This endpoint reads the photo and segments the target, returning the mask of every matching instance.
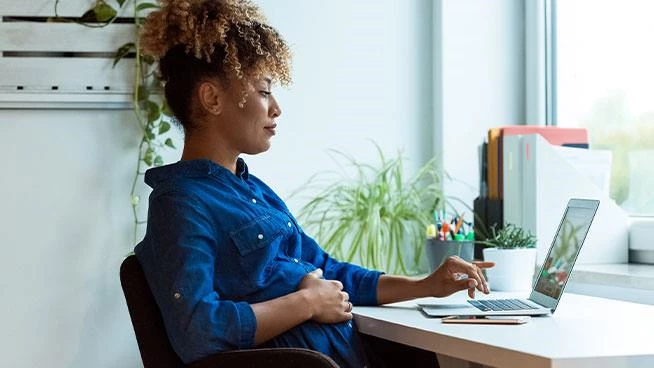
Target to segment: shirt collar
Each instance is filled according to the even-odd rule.
[[[146,183],[153,188],[158,185],[182,177],[195,177],[227,174],[234,175],[229,170],[207,159],[197,159],[195,160],[185,160],[167,165],[152,168],[147,170],[144,178]],[[236,163],[236,177],[244,180],[248,180],[249,176],[248,168],[244,160],[239,157]]]
[[[242,158],[238,157],[237,159],[236,166],[236,173],[235,171],[236,176],[245,180],[247,180],[249,175],[248,167],[247,166],[245,162]]]

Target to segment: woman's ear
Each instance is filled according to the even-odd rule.
[[[204,80],[200,85],[197,91],[200,104],[204,113],[212,115],[219,115],[221,114],[224,101],[223,101],[225,94],[223,89],[219,82],[212,80]]]

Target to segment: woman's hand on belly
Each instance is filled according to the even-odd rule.
[[[343,291],[343,284],[339,281],[322,279],[322,269],[317,269],[309,273],[303,278],[298,288],[298,291],[306,293],[308,299],[311,312],[311,319],[317,322],[324,323],[341,323],[352,319],[352,305],[349,301],[349,295]]]

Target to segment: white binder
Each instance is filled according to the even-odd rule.
[[[504,213],[505,223],[510,222],[523,227],[537,236],[538,262],[542,263],[545,258],[563,211],[570,198],[587,198],[600,200],[600,205],[578,260],[579,264],[606,263],[626,263],[628,259],[628,237],[629,219],[627,213],[618,206],[607,194],[588,178],[585,170],[580,170],[560,152],[539,134],[504,137],[504,159],[512,161],[504,166]]]
[[[511,135],[504,136],[502,144],[503,148],[502,156],[503,162],[503,204],[504,224],[510,223],[519,226],[523,227],[523,216],[522,209],[523,195],[522,152],[521,145],[523,135]]]

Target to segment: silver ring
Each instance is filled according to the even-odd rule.
[[[351,312],[353,308],[353,304],[350,302],[348,302],[348,306],[349,305],[345,312],[347,313]]]

